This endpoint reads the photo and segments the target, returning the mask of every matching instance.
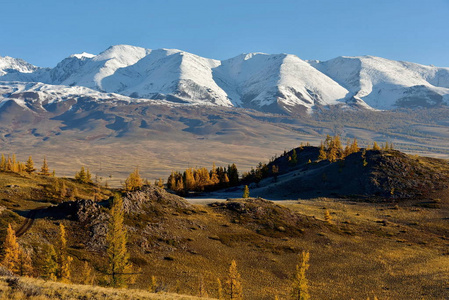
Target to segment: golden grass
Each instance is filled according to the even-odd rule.
[[[118,289],[87,285],[69,284],[65,284],[57,282],[40,280],[40,279],[20,277],[19,282],[15,288],[7,285],[6,277],[0,277],[0,300],[19,299],[42,300],[64,300],[87,299],[101,299],[120,300],[124,299],[135,300],[158,300],[162,299],[169,300],[184,300],[207,299],[212,298],[203,298],[185,295],[181,295],[170,293],[151,293],[147,291],[135,289]]]
[[[381,299],[446,299],[449,295],[449,257],[447,248],[449,232],[447,224],[448,200],[441,196],[441,209],[431,209],[413,206],[409,203],[394,204],[376,204],[326,198],[303,200],[280,201],[276,203],[310,217],[313,227],[304,227],[304,234],[290,235],[286,232],[274,237],[262,235],[234,221],[229,215],[204,205],[196,205],[192,214],[176,213],[168,210],[156,216],[147,211],[126,221],[130,229],[129,244],[132,261],[140,267],[142,272],[133,288],[148,289],[149,279],[153,274],[165,292],[199,296],[199,284],[202,279],[209,296],[217,297],[216,279],[220,278],[224,286],[230,261],[235,259],[242,278],[245,299],[272,300],[276,294],[281,299],[287,299],[292,275],[300,252],[307,249],[311,253],[310,268],[307,274],[313,299],[365,299],[374,295]],[[38,248],[40,243],[55,242],[59,223],[66,225],[69,236],[69,254],[74,257],[74,270],[78,269],[87,260],[94,269],[98,282],[107,282],[104,273],[106,262],[104,253],[91,251],[84,246],[87,236],[74,221],[45,218],[39,218],[25,235],[19,238],[19,243],[27,249]],[[10,181],[22,186],[17,192],[7,194],[7,175],[0,173],[0,191],[8,208],[22,210],[43,205],[37,199],[20,197],[28,187],[37,187],[47,179],[37,178],[34,182],[24,178],[11,177]],[[332,215],[332,224],[324,223],[324,213],[327,209]],[[174,294],[148,295],[170,300]],[[73,271],[73,282],[81,282],[80,273]],[[112,289],[113,293],[140,293],[140,290],[125,291]],[[79,286],[95,293],[103,288]],[[48,289],[57,288],[59,283],[47,282]],[[1,214],[0,221],[10,211],[6,210]],[[20,225],[22,219],[17,217],[14,224]],[[20,299],[21,295],[17,294],[15,299]],[[177,299],[196,299],[192,298],[172,298]]]

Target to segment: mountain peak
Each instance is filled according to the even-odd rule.
[[[75,58],[82,59],[87,58],[89,59],[94,57],[97,56],[86,52],[83,52],[79,54],[73,54],[69,57],[71,58]]]
[[[53,69],[38,68],[21,60],[8,57],[0,57],[0,81],[40,82],[53,85],[86,87],[100,92],[115,93],[136,98],[165,100],[186,104],[210,104],[222,106],[236,106],[270,112],[292,113],[310,111],[316,106],[342,104],[352,106],[355,101],[358,107],[381,109],[392,109],[397,107],[434,106],[443,105],[449,102],[449,68],[441,68],[391,60],[369,55],[352,57],[342,56],[326,61],[305,61],[292,54],[268,54],[260,52],[245,53],[229,59],[221,61],[202,57],[182,50],[163,48],[154,50],[123,44],[110,47],[97,55],[86,53],[74,54],[62,61]]]

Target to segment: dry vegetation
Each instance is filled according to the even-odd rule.
[[[61,120],[51,115],[39,115],[34,122],[19,123],[9,115],[0,120],[0,139],[3,153],[21,153],[19,159],[23,161],[30,155],[40,162],[45,154],[58,176],[72,176],[83,166],[90,168],[91,172],[100,176],[112,186],[120,186],[134,166],[139,165],[143,177],[152,180],[165,177],[173,170],[181,170],[187,167],[210,167],[214,161],[218,166],[235,163],[241,171],[248,170],[260,161],[265,161],[275,153],[280,154],[285,150],[297,146],[302,141],[317,145],[326,134],[340,134],[343,139],[357,137],[362,147],[375,140],[379,142],[392,141],[397,149],[413,153],[422,153],[434,156],[448,157],[449,136],[447,129],[449,109],[444,107],[424,110],[387,112],[327,110],[317,111],[315,115],[297,117],[223,108],[150,106],[137,104],[114,107],[103,104],[97,108],[89,107],[79,116],[72,116],[79,119]],[[116,118],[124,121],[123,127],[113,126]]]
[[[185,300],[206,299],[208,298],[200,298],[192,296],[164,293],[151,293],[143,290],[133,289],[118,289],[95,286],[71,284],[67,284],[51,281],[45,281],[40,279],[21,277],[22,278],[4,277],[0,277],[0,300],[18,299],[41,300],[65,300],[104,299],[119,300],[123,299],[136,300]]]
[[[310,267],[307,271],[311,299],[366,299],[375,295],[380,299],[446,299],[449,295],[449,232],[448,228],[449,190],[445,188],[432,193],[425,199],[392,199],[380,203],[360,201],[364,199],[315,198],[273,202],[257,199],[236,199],[209,205],[193,205],[156,187],[145,188],[123,194],[130,260],[135,268],[133,290],[116,290],[97,287],[72,285],[21,278],[19,283],[41,292],[35,297],[63,299],[116,298],[132,295],[137,299],[195,299],[177,294],[218,297],[217,277],[222,281],[225,291],[230,261],[235,260],[241,277],[245,299],[288,299],[298,255],[305,251],[310,253]],[[105,249],[105,233],[100,225],[106,222],[109,209],[108,201],[77,206],[65,201],[56,208],[43,209],[66,200],[54,188],[56,179],[52,177],[16,174],[0,172],[0,216],[1,241],[8,223],[16,229],[24,223],[30,209],[41,208],[29,230],[18,239],[21,246],[33,254],[36,275],[42,271],[39,262],[43,244],[54,243],[61,223],[67,228],[68,254],[74,258],[72,270],[81,270],[85,261],[92,265],[95,285],[108,285],[111,278],[107,275]],[[98,200],[108,199],[113,191],[63,178],[67,187],[76,188],[80,199],[92,198],[95,191]],[[16,290],[3,279],[0,286],[2,297],[20,299],[26,291]],[[430,168],[439,168],[442,164],[433,160],[414,157],[413,161],[418,161]],[[72,277],[74,283],[84,282],[82,271],[74,271]],[[135,289],[147,290],[150,286],[161,293],[175,294],[150,294]],[[78,210],[83,207],[82,218]],[[157,280],[152,284],[152,276]]]

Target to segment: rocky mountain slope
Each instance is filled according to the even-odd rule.
[[[3,87],[15,82],[22,82],[25,91],[28,87],[28,82],[39,82],[51,85],[47,90],[56,85],[90,88],[92,92],[115,93],[127,97],[150,100],[166,100],[177,103],[243,107],[269,112],[296,113],[306,111],[311,112],[314,107],[341,104],[372,109],[390,109],[398,107],[430,107],[448,104],[449,95],[449,69],[395,61],[370,56],[360,57],[341,57],[324,62],[314,61],[305,61],[294,55],[253,53],[245,54],[222,61],[205,58],[184,51],[173,49],[162,49],[154,50],[125,45],[115,45],[97,55],[85,53],[72,55],[51,69],[36,67],[21,60],[8,57],[0,57],[0,81]],[[9,99],[9,93],[2,93],[2,101]],[[100,102],[104,98],[100,95],[95,95]]]

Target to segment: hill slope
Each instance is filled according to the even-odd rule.
[[[411,156],[395,150],[361,150],[333,163],[326,160],[318,160],[319,154],[319,147],[296,147],[297,163],[293,165],[290,160],[293,154],[293,150],[270,162],[267,166],[267,178],[256,184],[251,185],[252,194],[273,199],[280,199],[324,197],[342,197],[365,198],[377,201],[398,201],[402,199],[433,200],[433,194],[448,188],[449,170],[449,162],[445,160],[415,156]],[[279,175],[275,181],[271,169],[276,165],[279,169]],[[252,177],[247,177],[250,183]]]
[[[235,259],[242,278],[245,297],[249,299],[272,299],[274,295],[287,296],[298,253],[308,249],[311,254],[311,266],[307,273],[312,297],[319,299],[365,298],[374,294],[381,298],[410,299],[418,297],[443,298],[448,296],[445,285],[449,276],[444,270],[449,264],[444,236],[448,234],[444,218],[449,208],[449,198],[441,197],[440,208],[418,208],[403,202],[397,207],[387,204],[352,202],[324,198],[274,203],[260,199],[232,199],[207,206],[190,204],[181,198],[154,187],[145,187],[140,191],[123,194],[126,211],[125,222],[129,237],[128,245],[133,263],[142,273],[133,287],[148,289],[150,276],[156,276],[159,290],[198,295],[201,280],[210,297],[217,297],[216,277],[225,282],[229,261]],[[40,211],[35,217],[34,225],[19,240],[20,245],[35,257],[36,271],[40,271],[39,262],[43,244],[55,243],[59,224],[65,224],[68,235],[69,254],[74,258],[74,268],[79,269],[86,260],[93,267],[98,283],[105,283],[108,279],[104,252],[109,202],[80,199],[62,203]],[[0,228],[3,235],[8,222],[17,229],[24,220],[20,215],[26,215],[30,208],[43,205],[38,199],[47,199],[39,192],[38,184],[53,179],[44,177],[24,178],[8,173],[0,173],[5,182],[0,182],[0,190],[2,194]],[[24,201],[22,196],[30,185],[36,186],[35,197]],[[323,220],[324,208],[331,211],[332,221],[328,223]],[[89,197],[86,193],[91,186],[78,185],[85,199]],[[56,284],[47,283],[42,287],[46,290],[57,288]],[[80,272],[74,272],[73,281],[81,281]],[[14,187],[7,186],[8,178],[15,183]],[[41,285],[35,280],[32,285]]]

